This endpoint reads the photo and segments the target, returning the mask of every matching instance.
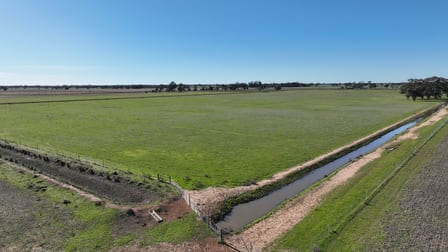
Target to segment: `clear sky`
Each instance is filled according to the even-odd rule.
[[[258,80],[265,82],[277,82],[298,81],[302,82],[405,81],[409,78],[421,78],[436,75],[448,78],[448,1],[442,0],[254,0],[103,0],[0,0],[0,84],[116,84],[137,83],[158,84],[173,81],[180,83],[228,83]]]

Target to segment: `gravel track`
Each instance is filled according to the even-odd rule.
[[[409,251],[448,251],[448,156],[446,155],[448,148],[448,137],[446,135],[429,161],[425,164],[417,175],[405,188],[404,196],[400,201],[400,211],[389,215],[386,219],[384,233],[385,231],[386,239],[383,249],[390,251],[392,250]]]

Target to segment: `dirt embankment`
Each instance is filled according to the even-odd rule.
[[[116,172],[111,173],[99,172],[94,169],[89,165],[73,160],[69,160],[58,157],[54,157],[34,152],[30,150],[21,148],[5,142],[0,142],[0,158],[27,168],[47,175],[65,183],[81,188],[86,191],[94,194],[100,197],[105,198],[117,203],[145,203],[149,203],[160,200],[163,192],[163,188],[154,188],[141,182],[135,182]]]

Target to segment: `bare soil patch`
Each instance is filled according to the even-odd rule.
[[[133,208],[135,215],[130,215],[122,217],[117,224],[117,228],[115,228],[114,233],[116,235],[120,235],[134,233],[141,231],[143,227],[150,227],[158,224],[149,216],[148,211],[151,210],[155,210],[164,220],[164,222],[170,222],[184,217],[192,212],[192,211],[182,198],[178,197],[175,197],[163,203],[155,208]],[[185,252],[183,251],[206,252],[210,251],[223,252],[234,252],[234,250],[223,244],[218,243],[217,238],[213,237],[207,237],[207,238],[174,244],[165,242],[153,245],[142,247],[138,245],[130,245],[111,249],[110,251],[119,252],[133,252],[154,251],[161,252],[165,251],[169,252],[174,251]]]
[[[178,197],[174,197],[176,198],[172,198],[166,202],[158,206],[155,210],[164,220],[165,221],[172,221],[178,219],[180,219],[188,214],[192,212],[192,211],[185,201],[182,198]]]
[[[159,205],[155,207],[139,207],[129,208],[123,211],[121,217],[117,222],[114,231],[114,235],[121,235],[125,234],[136,233],[143,230],[143,228],[152,226],[157,225],[157,222],[153,219],[149,213],[149,211],[154,210],[162,217],[164,222],[170,222],[182,218],[188,214],[192,212],[192,211],[182,198],[178,197],[173,197]]]
[[[143,231],[147,228],[157,225],[156,221],[152,219],[148,212],[148,208],[137,209],[129,209],[121,213],[120,218],[118,218],[114,224],[113,235],[116,237],[123,235],[132,234],[137,234]]]
[[[397,141],[399,141],[407,139],[415,139],[418,137],[416,133],[417,130],[423,127],[434,124],[436,122],[437,122],[443,118],[448,112],[446,109],[441,109],[441,110],[432,116],[427,120],[420,124],[416,125],[416,126],[409,129],[407,133],[400,135],[397,139]]]

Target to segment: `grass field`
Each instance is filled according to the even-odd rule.
[[[0,105],[1,137],[34,147],[55,152],[66,152],[95,160],[100,163],[104,160],[106,164],[138,175],[159,173],[173,176],[176,181],[186,188],[199,188],[218,185],[231,186],[241,185],[248,181],[270,177],[274,173],[303,162],[370,133],[434,104],[434,102],[409,102],[395,90],[296,90],[264,93],[243,93],[214,96],[181,96],[150,99],[140,99],[4,105]]]
[[[420,138],[416,140],[408,140],[402,143],[396,150],[385,152],[382,157],[364,166],[355,176],[342,186],[338,187],[329,194],[319,206],[302,221],[280,239],[276,243],[272,250],[280,250],[308,251],[318,247],[326,251],[370,251],[380,249],[384,238],[382,221],[386,213],[397,209],[397,203],[400,199],[403,186],[416,171],[421,168],[421,164],[430,157],[440,138],[448,133],[446,129],[441,132],[422,149],[387,185],[361,212],[358,216],[347,225],[342,232],[337,234],[333,232],[341,223],[347,219],[353,209],[359,206],[370,193],[428,136],[436,126],[426,127],[420,130]]]

